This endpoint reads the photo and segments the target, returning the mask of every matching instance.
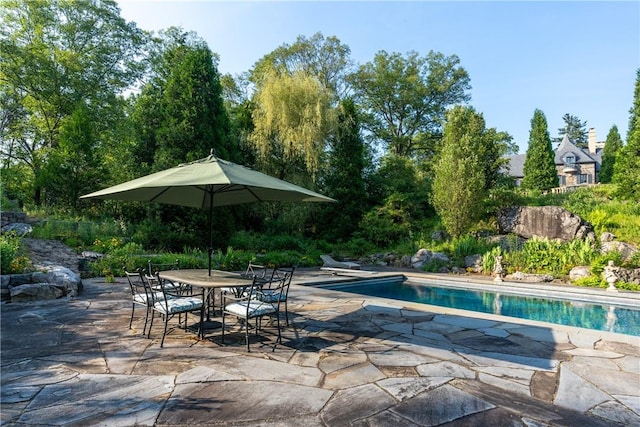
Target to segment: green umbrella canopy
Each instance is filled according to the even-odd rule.
[[[129,201],[147,201],[184,206],[206,208],[263,201],[335,202],[335,200],[312,191],[251,169],[210,155],[206,158],[145,176],[95,192],[80,197],[83,198],[96,198]]]
[[[208,271],[211,276],[213,247],[212,236],[212,212],[214,207],[264,201],[334,202],[335,200],[312,191],[234,163],[218,158],[212,154],[206,158],[148,175],[92,193],[80,197],[83,198],[96,198],[129,201],[147,201],[191,207],[209,208],[209,250]]]

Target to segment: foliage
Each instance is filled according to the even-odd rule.
[[[360,229],[359,236],[365,238],[374,245],[378,247],[389,247],[394,245],[410,236],[411,227],[411,223],[407,208],[411,203],[406,196],[400,193],[395,193],[386,198],[384,205],[376,207],[365,214],[359,225]]]
[[[319,170],[321,155],[325,148],[324,144],[333,120],[330,105],[331,100],[329,91],[322,86],[316,77],[301,71],[296,71],[292,75],[272,73],[266,74],[255,96],[255,108],[252,114],[254,128],[250,137],[267,172],[281,179],[291,179],[295,176],[293,167],[299,162],[304,164],[304,172],[314,178]]]
[[[220,157],[232,160],[229,156],[235,152],[234,147],[228,139],[229,121],[222,99],[222,88],[217,68],[218,58],[210,50],[205,42],[193,33],[183,31],[179,28],[172,27],[162,33],[157,52],[152,59],[152,76],[149,82],[144,85],[139,96],[135,98],[135,105],[132,116],[136,130],[136,135],[139,142],[134,149],[134,157],[139,165],[150,167],[149,171],[142,169],[139,174],[161,170],[205,157],[213,148]]]
[[[49,150],[58,148],[61,127],[81,102],[90,110],[98,134],[112,126],[110,109],[118,103],[118,96],[141,76],[146,63],[140,60],[146,47],[147,35],[120,17],[117,3],[112,0],[96,1],[46,0],[8,0],[3,2],[0,26],[0,75],[3,103],[11,109],[2,137],[0,149],[12,162],[28,166],[32,173],[32,199],[38,206],[42,201],[43,191],[48,183],[42,173],[50,161]]]
[[[610,183],[612,180],[616,156],[618,152],[623,145],[617,126],[613,125],[611,128],[607,136],[604,148],[602,154],[602,162],[600,170],[599,177],[601,183]]]
[[[632,201],[636,203],[640,203],[640,68],[636,73],[636,79],[633,105],[630,111],[629,129],[627,135],[627,144],[618,151],[614,167],[614,171],[612,180],[617,186],[616,196],[623,199]]]
[[[561,142],[566,134],[570,141],[580,148],[588,148],[588,132],[586,128],[587,122],[583,122],[576,116],[566,113],[563,117],[563,121],[565,122],[565,126],[558,129],[559,137],[552,140],[555,142]]]
[[[549,136],[546,118],[544,114],[541,110],[536,109],[531,122],[531,128],[527,152],[523,170],[524,174],[522,185],[524,189],[547,191],[558,186],[558,181],[557,172],[555,167],[554,152],[551,145],[551,140]]]
[[[40,222],[34,225],[31,236],[35,238],[58,240],[63,242],[71,247],[78,248],[92,248],[94,244],[97,240],[126,239],[129,227],[122,222],[111,220],[107,220],[100,222],[89,221],[84,219],[72,218],[65,219],[61,218],[52,217],[44,221]]]
[[[22,272],[14,270],[14,266],[12,264],[18,255],[20,246],[21,238],[14,232],[9,232],[0,234],[0,270],[1,274],[8,274]]]
[[[376,142],[383,143],[389,153],[402,156],[412,156],[417,154],[430,158],[434,153],[441,131],[447,108],[469,100],[470,79],[466,70],[459,65],[460,61],[456,55],[448,56],[431,51],[424,57],[419,56],[417,52],[408,52],[406,56],[396,53],[380,51],[375,54],[373,61],[361,65],[349,79],[354,91],[354,97],[365,115],[364,126],[370,133]]]
[[[302,71],[317,78],[324,88],[330,89],[332,99],[340,97],[346,93],[346,74],[351,66],[350,49],[347,45],[341,43],[337,36],[325,37],[319,32],[308,38],[299,35],[293,45],[283,44],[258,61],[257,61],[251,73],[251,80],[259,86],[264,78],[274,70],[279,74],[293,75],[297,71]]]
[[[455,107],[449,114],[445,128],[443,144],[434,165],[433,203],[447,231],[451,236],[458,237],[467,231],[475,221],[479,219],[485,186],[484,165],[475,150],[477,139],[482,137],[485,130],[483,117],[471,108],[465,107]]]
[[[503,256],[503,251],[500,246],[496,246],[491,249],[483,253],[482,258],[482,272],[487,275],[491,274],[493,270],[495,265],[496,257]]]
[[[510,251],[505,253],[503,261],[509,272],[520,271],[527,273],[542,274],[550,274],[556,277],[561,277],[568,274],[571,269],[577,265],[589,265],[592,260],[597,256],[597,251],[590,242],[578,239],[568,242],[562,242],[545,239],[535,238],[535,237],[526,241],[520,251]]]
[[[368,206],[367,194],[365,184],[365,172],[368,161],[366,148],[360,134],[360,124],[355,105],[352,100],[347,99],[339,106],[336,129],[330,140],[329,160],[324,179],[327,195],[335,199],[336,203],[327,204],[322,210],[323,226],[326,230],[325,238],[347,240],[357,230],[357,226]]]

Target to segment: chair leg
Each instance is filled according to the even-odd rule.
[[[223,344],[224,342],[225,324],[225,315],[223,310],[222,317],[222,333],[221,340]]]
[[[130,318],[129,329],[133,328],[132,327],[132,323],[134,315],[135,307],[136,304],[134,302],[132,305],[132,309]]]
[[[153,322],[155,316],[155,312],[152,308],[151,313],[151,319],[148,331],[147,332],[147,338],[150,338],[151,330],[152,330]]]
[[[249,337],[249,319],[247,319],[245,327],[245,341],[246,339],[247,352],[250,352]]]
[[[146,310],[145,316],[145,320],[142,335],[144,336],[146,333],[146,329],[148,322],[149,317],[150,307],[147,307]]]
[[[162,348],[167,331],[168,325],[168,321],[169,315],[164,315],[164,330],[163,335],[161,341],[160,347]]]

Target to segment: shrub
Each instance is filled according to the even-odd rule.
[[[18,268],[18,264],[11,265],[18,255],[21,239],[15,232],[8,232],[0,235],[0,274],[8,274],[22,272],[13,270],[13,268]]]

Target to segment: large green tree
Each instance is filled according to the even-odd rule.
[[[360,107],[366,114],[363,124],[376,143],[382,143],[390,153],[403,156],[412,156],[417,154],[427,157],[432,155],[442,133],[442,125],[448,107],[470,100],[470,96],[467,92],[470,88],[469,77],[465,69],[460,66],[459,58],[454,55],[448,56],[432,51],[423,57],[415,52],[409,52],[405,57],[398,53],[388,53],[380,50],[375,56],[372,62],[364,63],[350,78],[356,100]]]
[[[229,120],[222,98],[222,86],[217,68],[218,58],[201,38],[191,32],[184,32],[181,28],[172,27],[161,33],[157,51],[152,60],[151,78],[143,87],[137,99],[133,117],[136,127],[139,141],[135,157],[138,164],[147,164],[151,171],[161,170],[175,165],[205,157],[213,149],[218,156],[232,160],[236,152],[233,142],[229,138]]]
[[[558,143],[562,141],[565,135],[568,136],[572,143],[581,148],[588,148],[588,138],[587,121],[581,121],[577,116],[566,113],[563,117],[564,126],[558,129],[559,137],[553,139],[554,142]]]
[[[617,126],[613,125],[608,133],[602,155],[602,162],[599,177],[599,181],[603,183],[610,183],[612,180],[616,156],[619,150],[623,145]]]
[[[337,200],[337,203],[327,204],[323,210],[325,218],[324,223],[327,229],[325,237],[347,240],[356,229],[359,222],[367,208],[367,194],[365,184],[365,175],[368,163],[366,147],[362,138],[360,124],[355,103],[350,99],[345,99],[338,108],[337,121],[335,131],[330,140],[329,159],[324,182],[326,189],[326,194]]]
[[[522,187],[526,189],[533,189],[542,191],[546,191],[558,186],[558,181],[557,172],[555,166],[555,157],[551,142],[549,135],[547,121],[544,113],[537,108],[531,121],[531,127],[527,152],[523,170],[524,176],[522,183]]]
[[[481,206],[485,195],[485,186],[484,163],[477,151],[477,147],[482,144],[481,140],[485,137],[484,120],[481,115],[469,107],[458,106],[453,108],[447,115],[442,145],[436,157],[433,169],[434,173],[433,188],[433,203],[448,233],[454,237],[459,237],[467,231],[474,222],[478,220],[482,212]]]
[[[145,65],[140,58],[145,56],[147,36],[133,24],[122,19],[116,2],[112,0],[4,0],[0,9],[0,83],[3,87],[2,103],[9,113],[3,115],[1,153],[15,162],[28,165],[33,178],[33,202],[40,204],[47,181],[42,176],[50,160],[50,153],[59,146],[61,127],[67,117],[72,115],[80,103],[84,103],[93,118],[97,134],[113,126],[107,119],[115,116],[107,111],[118,103],[117,97],[140,77]],[[94,139],[95,146],[91,149],[101,152],[100,139]]]
[[[640,202],[640,68],[636,72],[636,78],[633,104],[630,110],[630,115],[629,126],[626,145],[619,150],[616,159],[614,167],[613,181],[617,186],[616,195],[621,198]]]

